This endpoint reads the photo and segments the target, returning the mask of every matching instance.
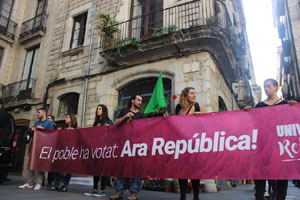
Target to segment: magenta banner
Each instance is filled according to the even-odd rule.
[[[192,115],[184,116],[171,116],[166,119],[162,117],[136,120],[118,127],[102,127],[84,128],[77,130],[41,130],[36,132],[34,137],[30,165],[30,169],[55,172],[66,172],[76,174],[97,175],[102,174],[107,176],[130,177],[177,178],[224,179],[300,179],[300,103],[295,106],[286,105],[253,109],[249,112],[243,111],[233,111],[203,114],[198,117]]]

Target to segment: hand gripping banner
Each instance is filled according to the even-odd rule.
[[[190,178],[213,179],[300,179],[300,103],[294,106],[286,105],[253,109],[248,112],[242,110],[203,114],[197,117],[193,115],[183,116],[171,116],[166,119],[161,117],[137,120],[119,126],[83,128],[76,130],[40,130],[35,133],[31,155],[30,169],[55,172],[65,172],[77,174],[114,176],[121,177],[145,177],[149,176],[155,178]]]

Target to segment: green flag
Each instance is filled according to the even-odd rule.
[[[151,98],[144,112],[144,114],[145,114],[159,110],[159,109],[167,106],[166,101],[164,94],[164,91],[162,77],[162,73],[160,73],[160,75],[157,81]]]

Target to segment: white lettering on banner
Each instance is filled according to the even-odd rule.
[[[77,159],[79,152],[78,150],[74,148],[74,146],[70,149],[69,149],[68,145],[65,149],[57,150],[55,150],[52,161],[52,163],[56,160],[65,160],[70,159],[74,160]]]
[[[292,136],[297,136],[299,135],[300,137],[300,125],[298,124],[288,124],[286,125],[280,125],[276,126],[277,130],[277,135],[280,137],[282,137],[287,136],[285,137]]]
[[[159,155],[163,155],[162,147],[163,147],[165,142],[163,138],[154,138],[153,142],[152,155],[155,155],[156,150],[158,151]],[[158,144],[159,141],[159,146]]]
[[[80,159],[84,160],[92,158],[93,159],[100,159],[117,158],[117,156],[115,150],[120,147],[115,144],[114,146],[109,146],[105,145],[104,147],[98,147],[89,149],[81,146],[80,149],[76,149],[76,147],[75,146],[71,147],[67,146],[62,149],[57,149],[52,151],[53,147],[48,147],[46,146],[42,147],[39,158],[42,159],[49,159],[53,164],[55,161],[62,160],[75,160]],[[137,155],[142,155],[146,153],[143,151],[139,151]]]
[[[277,132],[277,136],[281,138],[282,137],[288,137],[288,139],[284,139],[283,141],[279,141],[278,143],[280,150],[280,156],[284,156],[286,155],[290,158],[282,161],[297,161],[299,160],[300,152],[300,125],[298,124],[286,124],[284,125],[278,125],[276,126]],[[291,142],[289,139],[292,137],[298,137],[298,142]]]
[[[42,159],[49,159],[50,155],[51,155],[52,147],[43,147],[40,154],[39,158]]]
[[[194,149],[192,149],[192,145],[193,139],[189,139],[188,142],[188,152],[191,153],[196,153],[198,151],[200,143],[200,139],[196,139],[195,142]]]
[[[154,138],[153,141],[152,152],[151,156],[159,155],[163,155],[165,154],[170,155],[174,154],[174,159],[178,159],[180,155],[187,153],[187,152],[191,154],[195,153],[224,151],[224,149],[229,151],[240,150],[253,150],[257,149],[257,136],[258,132],[257,129],[254,129],[252,135],[252,141],[251,136],[247,135],[242,135],[238,137],[234,136],[230,136],[226,137],[226,131],[216,132],[215,131],[214,138],[207,137],[205,131],[201,134],[197,133],[194,135],[193,139],[186,140],[166,141],[162,138]],[[201,135],[201,139],[194,137],[199,135]],[[221,135],[221,137],[218,136]]]
[[[210,152],[212,148],[212,139],[210,138],[206,138],[206,133],[204,133],[206,132],[202,133],[201,140],[200,148],[200,152]]]
[[[296,155],[300,153],[300,137],[299,139],[299,143],[292,143],[288,140],[284,140],[283,142],[278,142],[280,150],[280,156],[283,156],[285,152],[290,158],[295,158]]]
[[[80,159],[88,159],[89,157],[89,152],[90,152],[88,148],[85,148],[81,147],[80,154]]]
[[[185,153],[187,148],[187,144],[186,140],[177,140],[176,143],[175,153],[175,157],[173,158],[178,159],[179,155],[179,154],[183,154]]]
[[[120,157],[124,157],[126,155],[129,157],[136,156],[136,152],[138,156],[147,156],[147,151],[148,147],[146,143],[141,143],[133,144],[133,146],[131,149],[131,145],[130,140],[128,140],[126,141],[124,146]]]
[[[92,157],[93,159],[98,158],[96,159],[105,158],[109,158],[113,157],[114,158],[119,157],[115,155],[115,151],[118,146],[116,144],[112,147],[107,147],[106,145],[103,147],[92,148],[91,150],[92,154]]]
[[[165,149],[164,149],[167,155],[168,154],[169,155],[174,154],[175,150],[175,148],[176,146],[174,141],[168,141],[165,146]]]
[[[179,159],[180,156],[187,153],[191,154],[196,153],[219,152],[225,151],[246,150],[255,150],[257,147],[257,136],[258,132],[256,128],[252,132],[252,141],[251,136],[247,135],[233,136],[234,135],[227,136],[225,131],[216,131],[213,138],[209,137],[206,132],[201,133],[195,133],[191,139],[182,139],[173,141],[171,140],[165,141],[165,139],[160,137],[158,138],[153,138],[152,151],[151,156],[160,155],[173,155],[175,159]],[[116,143],[114,146],[108,146],[92,148],[81,147],[77,150],[74,146],[72,147],[67,146],[62,149],[57,149],[52,151],[52,147],[42,147],[40,154],[40,159],[50,159],[52,163],[59,160],[74,160],[79,159],[83,160],[92,159],[102,159],[117,158],[116,151],[118,147]],[[147,156],[148,146],[146,143],[133,143],[129,140],[126,140],[122,148],[120,157],[124,157]],[[297,146],[292,145],[292,152],[297,151]],[[288,144],[282,148],[286,151]]]
[[[151,156],[160,155],[173,155],[175,159],[179,159],[180,156],[187,153],[191,154],[196,153],[219,152],[225,151],[246,150],[255,150],[257,147],[257,129],[254,129],[252,133],[252,141],[250,135],[242,135],[238,137],[233,135],[227,136],[225,131],[216,131],[213,138],[209,137],[206,132],[201,133],[195,133],[191,139],[182,139],[173,141],[171,140],[165,141],[165,139],[160,137],[158,138],[153,138],[152,151]],[[53,147],[42,147],[39,157],[41,159],[50,159],[52,163],[59,160],[74,160],[79,159],[83,160],[92,159],[102,159],[117,158],[116,151],[118,147],[116,143],[114,146],[108,146],[92,148],[81,147],[77,149],[73,146],[71,147],[67,146],[62,149],[57,149],[52,151]],[[120,157],[124,157],[147,156],[148,146],[146,143],[133,143],[129,140],[126,140],[121,152]],[[283,151],[290,153],[288,149],[289,143],[283,145]],[[292,152],[298,151],[297,146],[292,144]]]

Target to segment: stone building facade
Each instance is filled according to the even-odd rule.
[[[162,72],[165,91],[168,102],[168,109],[171,113],[178,100],[173,100],[172,95],[180,96],[181,90],[186,87],[194,87],[196,92],[197,100],[208,112],[215,112],[239,109],[246,105],[250,105],[259,100],[259,93],[252,90],[256,86],[254,73],[245,26],[245,19],[241,1],[219,0],[149,0],[76,0],[47,1],[45,29],[39,30],[38,36],[27,39],[31,33],[20,38],[21,24],[34,16],[34,6],[19,0],[15,0],[14,9],[18,10],[12,17],[18,24],[13,43],[5,45],[0,41],[5,49],[14,53],[4,55],[0,74],[2,87],[1,95],[2,107],[13,114],[20,127],[30,127],[36,119],[35,113],[37,107],[46,107],[49,114],[55,115],[58,125],[63,123],[66,113],[72,113],[76,115],[81,127],[87,127],[92,126],[97,105],[101,103],[107,105],[109,109],[109,115],[114,118],[119,109],[125,106],[128,99],[134,92],[143,95],[144,105],[149,100],[158,76]],[[7,92],[10,85],[23,79],[25,62],[29,50],[39,45],[39,56],[36,62],[35,81],[34,88],[27,80],[27,89],[31,95],[22,98]],[[113,25],[117,31],[111,35],[105,35],[99,27],[102,20],[98,17],[94,18],[95,15],[108,14],[111,19],[119,22]],[[28,166],[25,159],[24,166]],[[21,12],[25,14],[19,16]]]
[[[279,57],[279,63],[278,80],[282,89],[283,97],[290,99],[300,100],[300,49],[300,0],[273,0],[273,12],[274,24],[278,31],[278,35],[281,41],[281,45]]]
[[[24,165],[25,173],[27,172],[28,146],[24,143],[23,136],[26,130],[33,125],[36,120],[36,109],[42,106],[44,91],[47,86],[46,80],[49,53],[51,48],[51,41],[53,32],[52,28],[55,24],[58,1],[50,1],[50,3],[46,0],[4,0],[0,2],[0,52],[1,63],[0,72],[0,108],[4,109],[13,114],[17,128],[18,138],[16,160],[14,172],[18,173],[22,173]]]

